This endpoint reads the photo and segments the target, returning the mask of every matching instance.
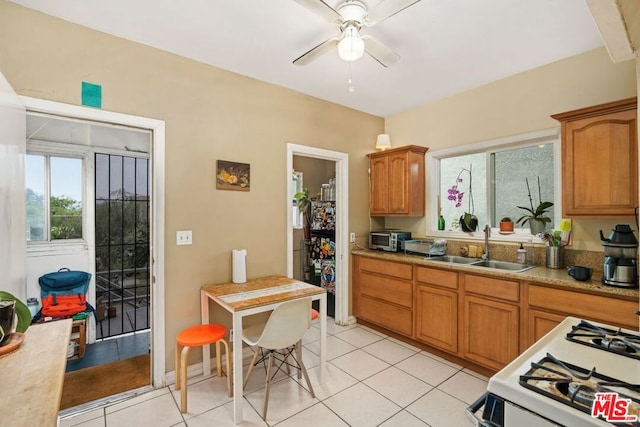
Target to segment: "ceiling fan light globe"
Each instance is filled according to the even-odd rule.
[[[344,37],[338,44],[338,51],[340,58],[346,61],[353,61],[357,60],[361,58],[364,52],[364,41],[358,36],[353,37]]]

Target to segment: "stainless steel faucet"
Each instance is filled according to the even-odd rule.
[[[490,259],[489,242],[489,238],[491,234],[491,229],[490,225],[486,224],[484,229],[485,241],[485,249],[484,253],[482,257],[483,259],[488,260]]]

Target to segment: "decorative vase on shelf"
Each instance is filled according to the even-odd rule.
[[[540,233],[544,233],[544,232],[546,228],[546,223],[540,220],[539,220],[532,218],[529,221],[530,230],[532,235],[536,235]]]

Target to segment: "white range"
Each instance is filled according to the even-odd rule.
[[[640,427],[640,333],[572,317],[568,317],[557,326],[489,380],[487,392],[468,408],[467,415],[479,426],[528,426],[627,426]],[[481,416],[478,412],[484,406]]]

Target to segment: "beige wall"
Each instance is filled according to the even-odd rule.
[[[605,49],[601,48],[529,71],[387,118],[384,126],[396,145],[413,144],[424,145],[434,150],[477,142],[549,128],[560,125],[549,115],[592,105],[635,96],[637,92],[636,71],[634,60],[613,65]],[[574,220],[574,242],[573,249],[602,250],[598,236],[598,229],[605,229],[605,234],[617,223],[634,223],[634,219],[630,217],[616,220]],[[410,229],[419,234],[424,234],[426,225],[424,219],[387,220],[387,226]]]
[[[248,277],[286,273],[286,150],[286,143],[290,142],[349,153],[350,230],[362,234],[368,232],[367,153],[372,150],[376,135],[383,132],[383,119],[209,66],[168,53],[91,30],[0,0],[0,69],[18,94],[78,105],[82,80],[102,85],[104,110],[160,119],[166,121],[166,266],[166,369],[173,370],[173,339],[180,329],[199,322],[199,289],[202,284],[230,281],[231,249],[241,247],[248,249]],[[251,163],[251,191],[247,193],[215,190],[215,163],[218,159]],[[193,245],[176,247],[175,235],[176,230],[193,230]],[[194,351],[194,360],[200,356]]]
[[[395,146],[415,144],[437,149],[557,126],[548,115],[637,94],[636,75],[640,70],[632,61],[613,65],[603,48],[521,74],[387,118],[379,118],[339,106],[59,20],[0,0],[0,68],[18,94],[79,105],[81,80],[103,85],[103,109],[166,120],[166,314],[167,370],[173,369],[172,342],[179,329],[198,322],[200,285],[230,280],[230,250],[241,246],[248,249],[249,277],[286,272],[286,142],[291,142],[349,153],[350,231],[364,236],[369,231],[367,153],[372,150],[376,136],[386,128]],[[251,163],[251,192],[216,191],[214,183],[215,161],[219,159]],[[607,229],[619,221],[582,221],[575,222],[576,248],[601,250],[596,235],[598,228]],[[175,230],[192,229],[194,245],[175,247]],[[424,232],[424,220],[387,221],[386,226],[410,227]],[[374,228],[386,224],[374,218]]]

